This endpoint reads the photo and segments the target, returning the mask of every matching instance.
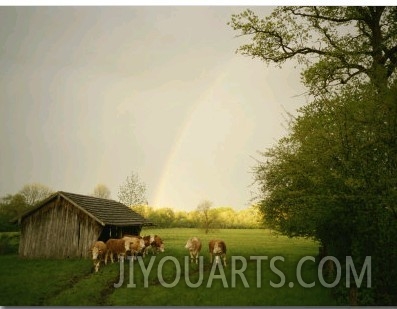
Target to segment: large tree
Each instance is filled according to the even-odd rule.
[[[133,206],[146,205],[148,204],[146,196],[146,186],[139,178],[138,174],[132,172],[130,176],[127,177],[124,183],[119,187],[118,198],[120,202],[128,206]]]
[[[397,7],[339,7],[335,6],[329,7],[285,6],[276,8],[269,16],[261,18],[250,9],[238,14],[233,15],[229,23],[234,30],[239,31],[239,36],[247,36],[251,39],[250,43],[242,45],[238,50],[241,54],[258,58],[267,63],[283,64],[287,60],[294,59],[305,66],[302,76],[304,84],[308,86],[311,94],[315,96],[332,93],[346,84],[367,82],[369,80],[379,88],[383,88],[392,80],[396,79],[397,53]]]
[[[397,191],[397,89],[391,90],[389,96],[379,97],[375,91],[361,89],[357,91],[352,90],[333,100],[328,100],[327,104],[315,102],[309,104],[301,109],[298,117],[292,121],[290,134],[279,141],[277,145],[262,153],[263,158],[254,171],[261,189],[260,204],[267,225],[291,237],[296,236],[312,237],[320,241],[327,249],[327,253],[336,257],[341,261],[347,256],[353,256],[358,266],[366,256],[372,256],[372,289],[360,293],[360,303],[384,305],[397,302],[396,266],[397,252],[393,243],[397,242],[397,209],[395,202]]]
[[[397,303],[396,265],[397,251],[394,244],[397,240],[397,210],[395,205],[397,182],[397,102],[396,77],[397,55],[397,9],[393,7],[279,7],[269,16],[262,19],[250,10],[233,16],[230,25],[243,36],[250,36],[252,43],[241,46],[239,53],[262,59],[266,63],[275,63],[281,66],[285,61],[294,59],[304,66],[302,77],[312,96],[311,102],[302,108],[295,119],[291,119],[290,133],[274,146],[263,153],[264,159],[256,168],[255,173],[261,189],[260,206],[268,225],[289,236],[305,236],[315,238],[328,248],[328,253],[342,259],[347,256],[353,256],[357,265],[361,266],[366,256],[372,256],[372,289],[361,289],[359,293],[354,285],[339,295],[350,294],[350,304],[366,304],[389,305]],[[338,286],[337,295],[344,287]]]

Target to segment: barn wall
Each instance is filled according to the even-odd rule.
[[[101,232],[102,228],[96,221],[62,198],[58,198],[48,202],[49,203],[21,221],[21,235],[19,251],[20,256],[25,257],[49,257],[54,258],[77,257],[89,257],[89,250],[95,240],[97,240]]]

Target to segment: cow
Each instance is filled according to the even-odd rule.
[[[163,252],[165,251],[164,244],[161,238],[157,235],[146,235],[148,236],[143,236],[143,239],[145,243],[145,247],[142,253],[144,257],[148,252],[150,249],[152,252],[152,254],[156,254],[159,252]]]
[[[134,259],[136,259],[136,257],[145,247],[145,243],[142,237],[138,236],[125,236],[123,238],[127,245],[128,243],[129,245],[127,252],[130,251],[130,252]]]
[[[226,245],[224,241],[220,240],[211,240],[209,243],[210,263],[212,263],[213,259],[213,255],[215,255],[216,264],[217,263],[218,263],[220,256],[223,260],[224,264],[225,267],[226,265]]]
[[[135,255],[141,255],[144,257],[152,247],[151,248],[151,244],[154,240],[154,236],[150,235],[146,236],[132,235],[125,235],[124,237],[136,238],[144,240],[143,241],[143,247],[141,244],[141,250]]]
[[[191,262],[192,264],[194,259],[195,259],[195,263],[198,264],[198,260],[199,254],[201,250],[202,245],[200,240],[196,237],[191,237],[187,242],[185,246],[185,248],[189,250]]]
[[[131,241],[127,239],[114,239],[110,238],[106,243],[107,249],[105,260],[106,262],[110,254],[111,262],[114,263],[114,255],[115,253],[118,259],[119,260],[121,256],[125,256],[126,252],[130,250],[130,243]]]
[[[152,250],[153,253],[157,254],[159,252],[164,252],[165,250],[164,244],[162,240],[158,235],[154,235],[154,240],[151,244]]]
[[[144,258],[148,253],[149,249],[153,248],[151,246],[151,245],[154,241],[154,236],[152,235],[146,235],[148,236],[143,236],[144,243],[145,247],[142,250],[142,254]]]
[[[95,272],[98,272],[101,261],[103,261],[107,252],[107,247],[105,243],[101,241],[96,241],[91,249],[93,262],[94,264]],[[105,265],[106,263],[106,258],[105,260]]]

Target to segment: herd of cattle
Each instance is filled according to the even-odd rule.
[[[157,235],[137,236],[127,235],[119,239],[109,239],[106,243],[102,241],[96,241],[91,249],[95,272],[98,272],[101,263],[107,264],[109,257],[113,264],[116,257],[119,261],[121,256],[132,256],[135,260],[138,255],[145,257],[151,251],[152,255],[165,251],[163,240]],[[214,255],[218,263],[219,257],[223,259],[223,262],[226,267],[226,245],[224,241],[220,240],[211,240],[209,244],[210,262],[212,263]],[[191,262],[198,263],[198,259],[202,246],[201,241],[196,237],[192,237],[186,243],[185,248],[189,251]]]

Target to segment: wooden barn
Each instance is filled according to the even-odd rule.
[[[88,257],[91,246],[97,240],[106,241],[110,238],[121,238],[124,234],[139,235],[143,225],[153,225],[149,221],[123,204],[112,200],[59,191],[43,201],[36,207],[21,215],[17,220],[21,227],[21,233],[19,251],[20,257],[38,257],[55,258],[78,257]]]

